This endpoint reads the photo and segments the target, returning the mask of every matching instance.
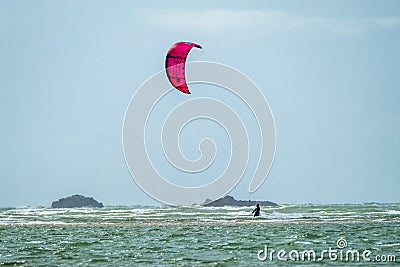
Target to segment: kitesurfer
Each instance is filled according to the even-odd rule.
[[[260,207],[258,203],[257,203],[255,208],[252,212],[252,215],[254,212],[254,217],[259,216],[260,216]]]

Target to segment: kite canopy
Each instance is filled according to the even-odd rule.
[[[185,72],[185,65],[186,59],[190,50],[194,47],[199,48],[203,48],[198,44],[187,42],[178,42],[171,46],[166,56],[165,67],[167,76],[172,85],[177,89],[183,93],[190,94],[188,87],[186,83]]]

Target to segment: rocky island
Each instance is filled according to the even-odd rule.
[[[87,197],[77,194],[75,195],[69,197],[63,198],[62,198],[57,201],[52,202],[51,208],[63,208],[90,207],[101,208],[105,206],[91,197]]]
[[[238,207],[245,206],[254,206],[258,203],[261,206],[278,206],[276,203],[268,201],[256,201],[246,200],[248,201],[234,199],[232,196],[225,196],[225,197],[215,200],[216,201],[206,200],[202,205],[202,206],[209,207],[213,207],[234,206],[240,206]]]

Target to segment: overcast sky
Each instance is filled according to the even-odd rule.
[[[163,68],[166,53],[170,45],[177,41],[191,41],[201,44],[204,49],[190,52],[189,61],[204,60],[227,64],[245,73],[260,87],[269,103],[276,122],[277,146],[275,161],[268,178],[256,193],[248,194],[247,189],[251,177],[245,177],[231,194],[240,199],[264,199],[282,203],[400,202],[400,176],[398,171],[400,156],[400,1],[266,1],[252,5],[243,2],[221,1],[163,1],[157,2],[111,1],[7,1],[0,1],[0,206],[50,205],[53,200],[77,193],[94,197],[106,204],[158,204],[136,185],[126,168],[122,147],[122,125],[125,111],[133,94],[144,81]],[[215,134],[213,126],[203,127],[198,125],[195,132]],[[185,150],[191,156],[190,132],[186,133],[189,147]],[[202,89],[196,85],[191,89],[198,92]]]

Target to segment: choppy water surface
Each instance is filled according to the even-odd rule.
[[[379,265],[397,265],[400,261],[400,204],[380,204],[372,203],[356,205],[282,205],[278,207],[262,207],[262,215],[259,219],[251,217],[252,207],[194,208],[123,206],[94,209],[83,208],[75,209],[54,209],[43,207],[0,208],[0,265],[49,266],[189,266],[240,266],[313,264],[318,265],[342,265],[356,264]],[[357,250],[360,255],[359,262],[356,258],[344,257],[349,250]],[[302,252],[312,249],[316,254],[315,261]],[[276,257],[278,250],[285,250],[281,260]],[[361,254],[367,250],[372,253],[364,259]],[[320,253],[331,248],[331,255]],[[263,262],[264,252],[267,245],[267,257]]]

